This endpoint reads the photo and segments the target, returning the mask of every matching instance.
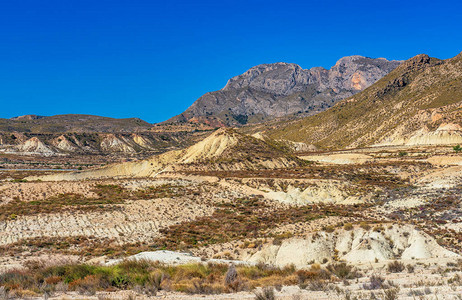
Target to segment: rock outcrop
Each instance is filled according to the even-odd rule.
[[[383,58],[375,59],[358,56],[349,56],[341,59],[329,70],[319,67],[304,69],[295,64],[285,63],[264,64],[253,67],[241,75],[231,78],[223,89],[205,94],[195,102],[183,113],[168,121],[195,121],[202,118],[219,120],[225,124],[234,126],[292,114],[312,114],[326,109],[340,100],[350,96],[366,88],[387,74],[399,65],[401,61],[389,61]]]

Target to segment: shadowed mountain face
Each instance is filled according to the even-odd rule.
[[[414,57],[404,62],[392,72],[362,92],[342,101],[330,109],[317,115],[285,123],[278,122],[266,128],[268,134],[273,138],[284,139],[312,144],[322,148],[337,148],[371,146],[378,145],[386,146],[443,145],[458,144],[462,143],[462,53],[453,58],[445,60],[441,60],[422,54]]]
[[[264,64],[253,67],[243,74],[230,79],[223,89],[205,94],[195,102],[183,113],[166,122],[188,121],[197,122],[207,122],[216,125],[223,125],[234,126],[258,122],[269,119],[293,114],[310,115],[324,110],[332,106],[337,102],[358,92],[369,86],[387,74],[399,65],[401,61],[389,61],[383,58],[373,59],[360,56],[349,56],[341,59],[329,70],[319,67],[304,69],[295,64],[284,63]]]

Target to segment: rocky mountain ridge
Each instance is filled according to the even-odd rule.
[[[243,124],[260,122],[269,119],[294,114],[311,115],[329,108],[340,100],[348,97],[366,88],[396,68],[402,62],[393,60],[389,61],[383,58],[374,59],[356,55],[342,58],[329,70],[319,67],[304,69],[294,63],[282,63],[264,64],[253,67],[244,73],[230,79],[224,88],[218,91],[207,93],[194,102],[185,112],[166,122],[206,122],[218,125],[238,126]]]
[[[330,109],[317,115],[289,122],[272,124],[265,129],[271,138],[283,139],[315,145],[322,148],[349,148],[369,146],[386,146],[445,145],[458,144],[462,142],[462,129],[461,125],[462,105],[462,53],[450,59],[443,60],[432,58],[424,54],[420,54],[406,61],[389,74],[362,92],[342,101]]]

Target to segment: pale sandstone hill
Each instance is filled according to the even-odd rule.
[[[461,123],[462,117],[462,53],[455,57],[444,61],[424,55],[419,55],[406,61],[389,74],[362,92],[345,100],[328,110],[317,115],[287,123],[274,124],[266,133],[271,137],[277,139],[284,139],[311,144],[324,148],[338,148],[380,145],[444,145],[461,143],[462,139]]]
[[[62,155],[76,155],[95,154],[120,156],[125,155],[136,156],[140,155],[144,157],[154,154],[187,147],[202,139],[209,134],[210,130],[199,131],[189,130],[191,131],[155,132],[151,131],[135,133],[96,133],[92,132],[82,133],[24,133],[14,132],[10,133],[4,132],[0,132],[0,152],[30,155],[28,154],[40,155],[44,155],[50,152]],[[34,143],[45,145],[49,151],[30,151],[24,148],[24,143],[31,138]]]
[[[34,137],[20,144],[16,147],[18,151],[24,153],[33,154],[52,155],[56,153],[56,152],[42,142],[41,142],[38,138]]]
[[[145,177],[154,176],[160,172],[188,170],[237,170],[263,168],[271,169],[288,167],[301,165],[305,162],[289,154],[276,145],[271,144],[267,141],[263,141],[247,135],[241,134],[232,129],[220,129],[208,137],[194,145],[182,150],[175,150],[164,153],[145,160],[116,164],[99,169],[81,172],[77,172],[66,174],[59,174],[40,177],[29,177],[28,180],[76,180],[96,178],[119,177]]]
[[[109,134],[102,140],[100,144],[101,148],[102,149],[107,152],[115,152],[132,153],[137,152],[131,146],[124,141],[118,138],[113,134]]]
[[[70,141],[66,136],[62,135],[52,140],[52,145],[61,150],[69,152],[73,152],[77,150],[78,148],[75,144]]]
[[[300,268],[309,266],[313,262],[322,263],[324,259],[331,260],[335,258],[352,263],[371,263],[396,259],[405,260],[457,257],[460,255],[443,248],[432,237],[410,225],[395,225],[376,231],[357,228],[350,231],[338,230],[332,233],[322,232],[311,234],[305,238],[293,238],[285,240],[279,245],[269,245],[246,259],[251,262],[275,265],[283,267],[292,264]]]

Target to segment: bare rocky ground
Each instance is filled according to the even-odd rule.
[[[349,280],[334,280],[319,286],[289,285],[275,288],[276,299],[459,299],[462,292],[461,235],[462,219],[460,203],[462,175],[462,156],[454,152],[451,147],[383,147],[328,153],[307,153],[299,156],[314,162],[305,166],[278,169],[240,170],[217,169],[169,170],[151,177],[65,181],[24,181],[3,176],[0,185],[0,272],[22,267],[35,260],[100,263],[144,251],[163,249],[186,251],[204,259],[229,259],[280,266],[294,264],[297,268],[308,269],[315,263],[323,268],[333,263],[346,262],[362,271],[362,276]],[[135,291],[98,292],[94,295],[81,295],[74,291],[53,293],[55,299],[141,299],[149,297]],[[162,290],[150,298],[175,299],[254,299],[256,290],[231,294],[209,295],[194,295]],[[367,289],[373,275],[382,278],[387,288]],[[394,274],[387,269],[388,264],[396,260],[409,267]]]

